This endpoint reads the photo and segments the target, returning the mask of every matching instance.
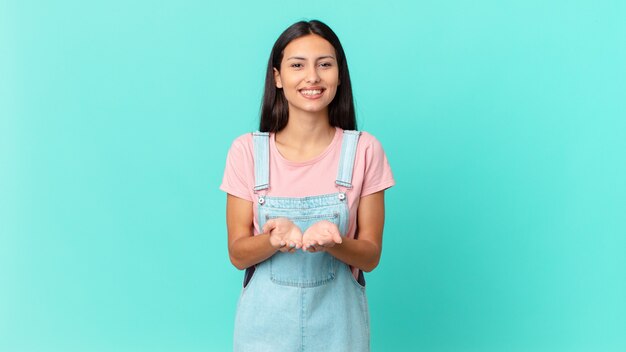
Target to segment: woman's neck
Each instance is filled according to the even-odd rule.
[[[290,111],[287,125],[280,131],[276,133],[276,138],[288,144],[299,145],[306,145],[330,142],[327,137],[334,135],[335,128],[329,124],[328,109],[313,113],[304,111]]]
[[[288,122],[284,129],[276,133],[275,140],[281,154],[291,160],[306,160],[322,152],[332,141],[334,137],[336,129],[330,125],[327,113],[325,115],[315,114],[290,114]]]

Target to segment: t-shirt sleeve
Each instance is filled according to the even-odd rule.
[[[253,201],[251,191],[254,178],[254,170],[252,145],[250,136],[244,135],[234,140],[227,155],[226,164],[222,182],[220,186],[221,190],[242,199]]]
[[[365,171],[361,193],[361,197],[375,193],[395,185],[395,182],[388,160],[380,142],[376,138],[369,134],[365,134],[363,139],[365,149],[364,153],[365,165]]]

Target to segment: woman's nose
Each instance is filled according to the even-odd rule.
[[[315,83],[319,82],[320,78],[318,72],[317,73],[317,68],[315,65],[311,65],[307,72],[306,82],[309,83]]]

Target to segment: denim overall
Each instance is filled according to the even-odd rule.
[[[358,282],[347,265],[326,252],[304,252],[300,249],[293,253],[276,252],[272,257],[246,270],[243,287],[237,307],[234,336],[234,351],[249,352],[255,351],[272,352],[310,351],[339,352],[356,352],[369,351],[369,317],[364,284],[360,270]],[[336,181],[338,193],[300,198],[273,197],[266,194],[269,187],[269,133],[253,132],[255,167],[255,190],[259,195],[257,203],[260,229],[269,218],[286,217],[296,224],[303,232],[315,222],[326,220],[336,223],[343,237],[347,234],[349,212],[346,194],[341,187],[350,188],[356,149],[360,131],[344,131],[341,154]]]

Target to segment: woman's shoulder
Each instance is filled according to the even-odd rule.
[[[377,140],[376,137],[369,132],[360,130],[360,136],[359,138],[363,141],[368,142],[376,141]]]
[[[251,149],[253,143],[252,132],[247,132],[249,133],[242,134],[233,139],[232,143],[231,144],[231,148],[246,149]]]
[[[253,132],[247,132],[249,133],[245,133],[238,136],[233,140],[233,144],[243,144],[243,145],[252,143],[252,138]]]
[[[374,148],[375,149],[382,149],[381,143],[379,141],[374,135],[366,131],[359,131],[360,133],[358,146],[357,148],[361,150],[370,149]]]
[[[252,133],[250,132],[238,136],[232,140],[228,154],[236,159],[244,158],[242,159],[249,159],[253,154],[253,144]]]

